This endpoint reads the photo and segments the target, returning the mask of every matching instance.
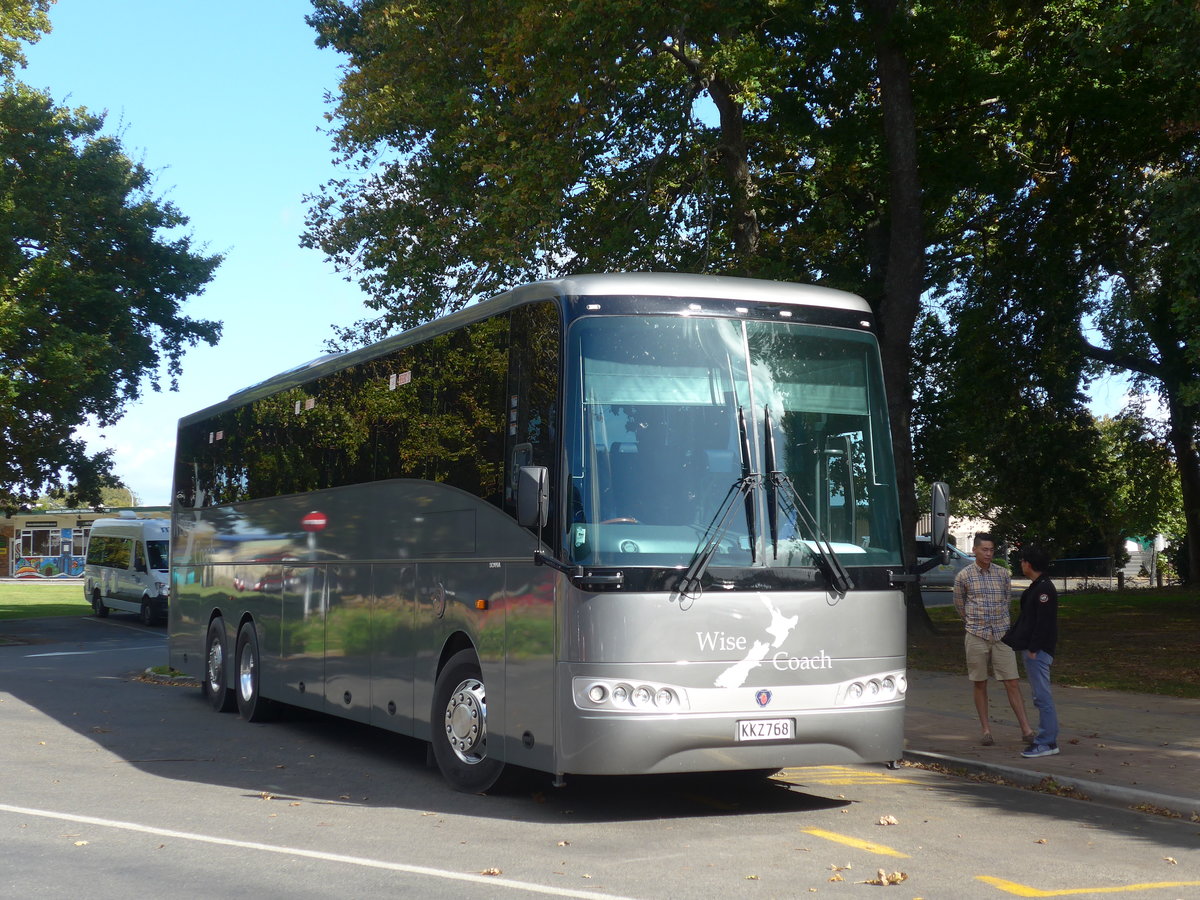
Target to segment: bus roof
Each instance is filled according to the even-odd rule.
[[[860,297],[845,291],[805,284],[723,276],[667,273],[609,273],[571,276],[523,285],[359,349],[317,357],[236,392],[223,401],[184,417],[180,424],[186,424],[313,380],[318,377],[389,353],[406,346],[455,329],[464,324],[529,303],[548,299],[614,295],[732,300],[760,304],[811,306],[870,314],[870,306]]]

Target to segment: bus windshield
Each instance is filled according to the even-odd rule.
[[[813,566],[817,540],[826,540],[846,566],[900,564],[896,492],[877,348],[873,336],[847,329],[788,322],[695,317],[646,317],[588,317],[575,323],[571,332],[569,404],[574,420],[566,423],[571,506],[565,544],[570,561],[585,565],[685,567],[724,521],[711,566]]]

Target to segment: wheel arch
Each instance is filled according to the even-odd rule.
[[[443,645],[434,674],[435,682],[451,658],[463,650],[470,650],[475,656],[478,661],[480,657],[475,644],[464,631],[456,631],[447,638]]]

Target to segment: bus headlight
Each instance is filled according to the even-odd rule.
[[[573,688],[576,706],[582,709],[595,711],[600,710],[630,713],[675,713],[689,709],[685,691],[674,686],[652,683],[632,683],[625,681],[611,681],[593,678],[575,678]]]
[[[891,672],[866,677],[850,682],[843,682],[838,691],[838,704],[844,706],[864,706],[887,703],[903,699],[907,689],[907,679],[904,672]]]

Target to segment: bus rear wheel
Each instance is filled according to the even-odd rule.
[[[261,695],[260,656],[256,629],[253,622],[247,622],[240,629],[237,641],[235,673],[237,681],[235,692],[239,714],[248,722],[264,722],[270,719],[274,711],[274,703]]]
[[[216,617],[211,622],[207,633],[204,675],[201,686],[202,692],[214,710],[218,712],[227,712],[233,709],[235,701],[227,683],[226,666],[225,628],[222,618]]]
[[[110,610],[104,605],[100,590],[94,590],[92,598],[92,607],[95,615],[99,618],[104,618],[108,616]]]
[[[147,626],[152,626],[155,622],[155,617],[148,598],[143,598],[140,607],[140,621]]]
[[[471,650],[463,650],[453,656],[439,675],[435,687],[431,721],[433,755],[444,778],[456,790],[471,793],[482,793],[493,787],[504,769],[504,763],[488,756],[486,690],[478,661]]]

